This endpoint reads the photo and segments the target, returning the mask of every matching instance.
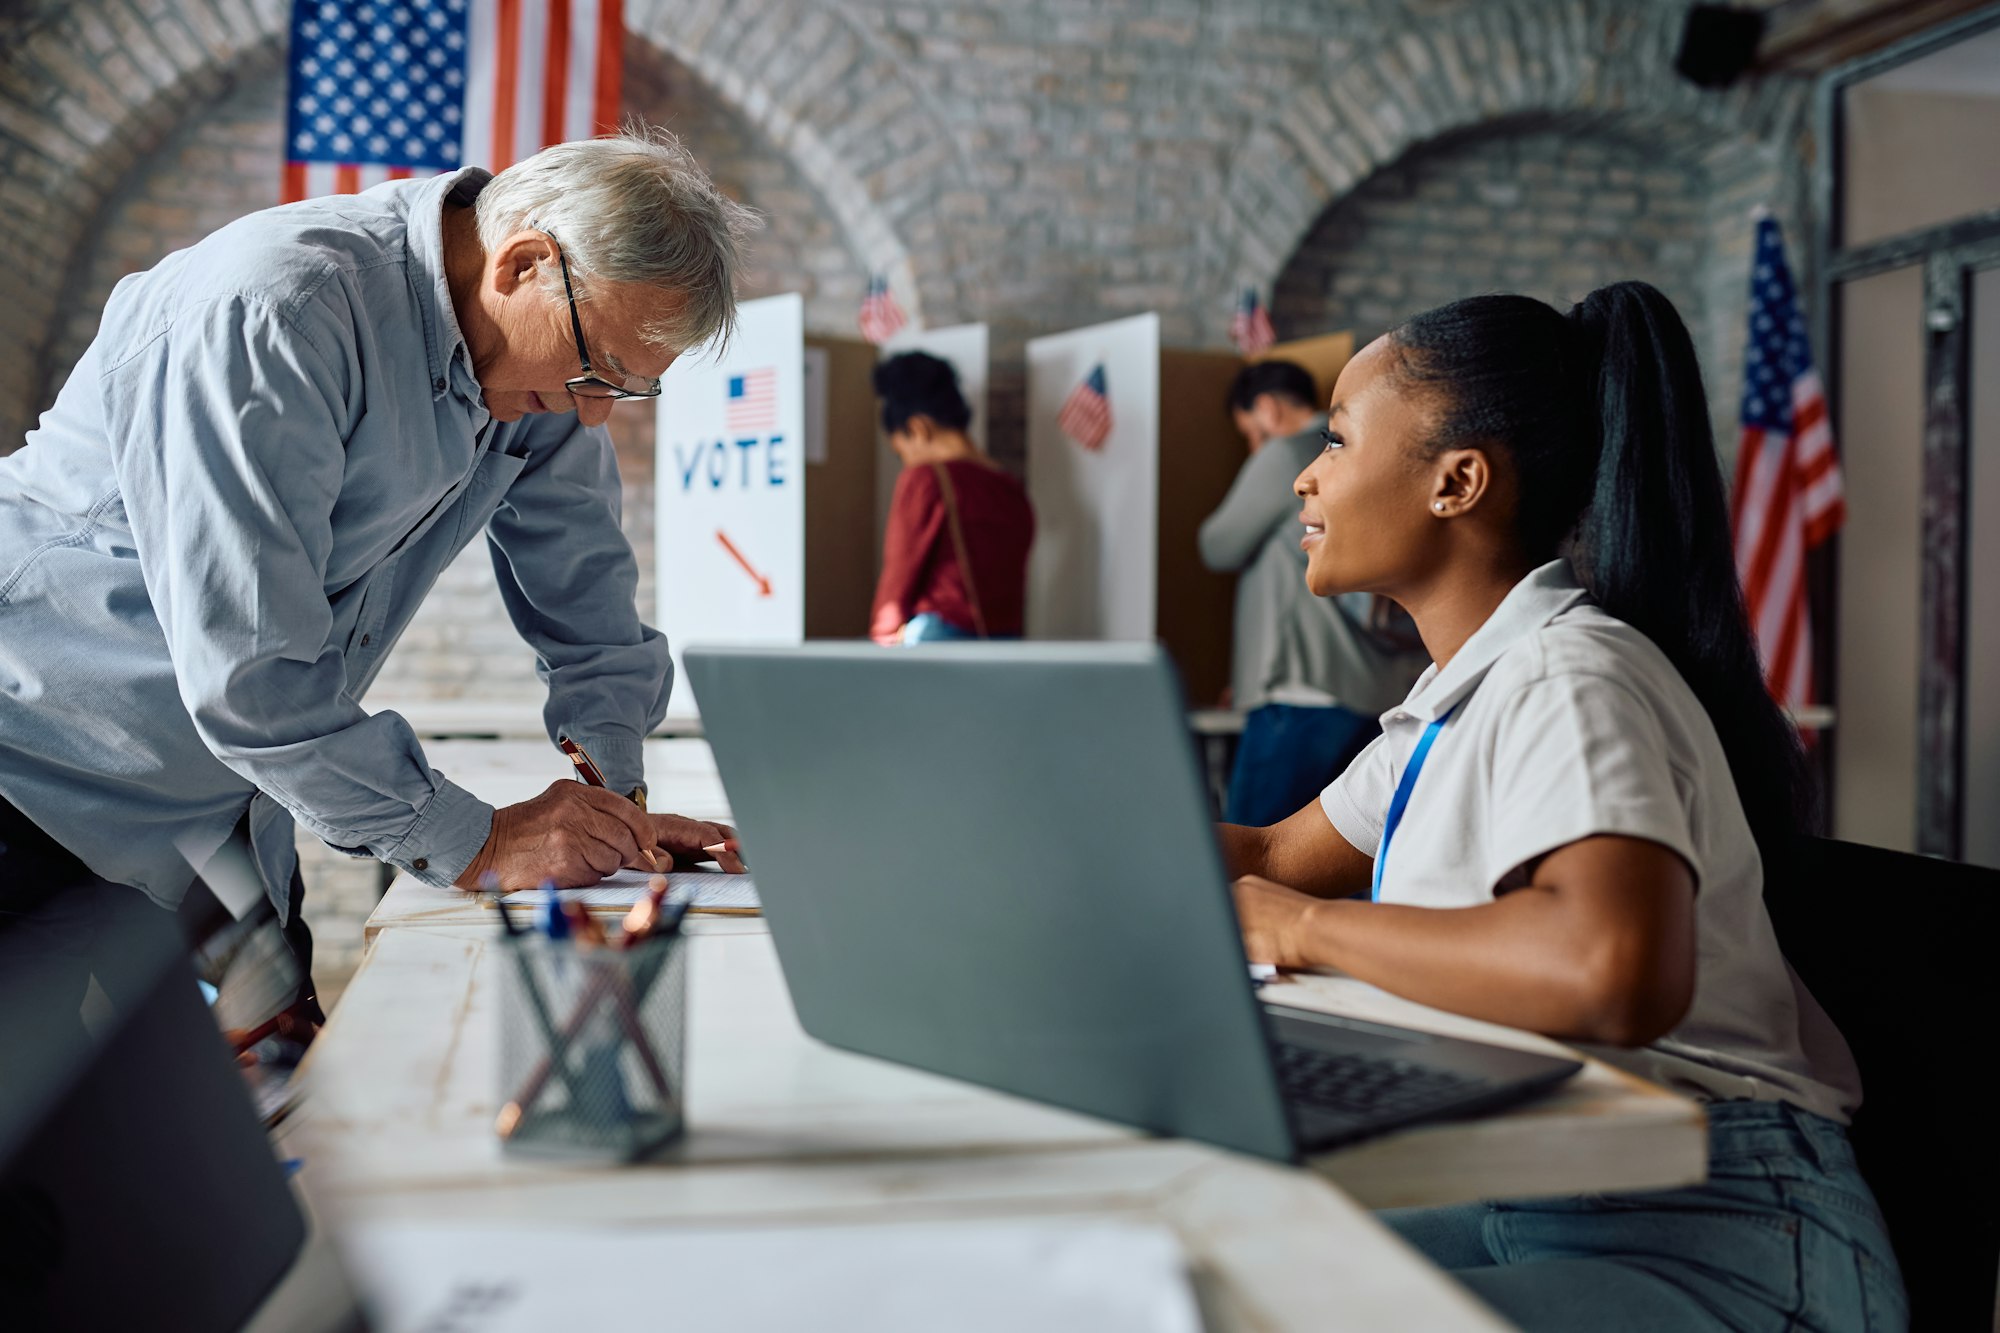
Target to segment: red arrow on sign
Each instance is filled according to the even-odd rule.
[[[757,584],[759,597],[771,597],[773,589],[770,580],[759,573],[742,553],[721,530],[717,530],[716,537],[728,553],[751,578]]]

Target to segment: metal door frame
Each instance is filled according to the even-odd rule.
[[[1950,22],[1830,71],[1816,90],[1817,155],[1812,184],[1817,299],[1813,313],[1815,341],[1822,351],[1830,415],[1839,422],[1840,286],[1847,282],[1906,266],[1922,264],[1924,326],[1911,332],[1924,340],[1925,415],[1922,446],[1922,521],[1917,800],[1913,814],[1917,852],[1957,859],[1963,854],[1966,672],[1965,609],[1968,601],[1969,365],[1966,329],[1973,273],[2000,265],[2000,208],[1858,246],[1842,248],[1841,99],[1848,86],[2000,26],[2000,4]],[[1813,614],[1820,633],[1817,667],[1835,705],[1836,724],[1824,749],[1828,811],[1838,743],[1837,593],[1832,572],[1818,581]],[[1838,537],[1824,558],[1826,571],[1838,571]]]

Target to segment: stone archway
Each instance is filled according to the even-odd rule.
[[[1630,134],[1636,128],[1674,151],[1722,155],[1727,170],[1741,173],[1800,139],[1809,95],[1805,82],[1771,77],[1727,94],[1705,92],[1683,81],[1672,68],[1682,12],[1676,7],[1619,5],[1607,0],[1517,0],[1507,4],[1457,5],[1424,30],[1358,49],[1316,85],[1253,128],[1235,159],[1208,253],[1215,256],[1211,282],[1224,291],[1251,285],[1267,291],[1327,206],[1420,144],[1508,118],[1560,116],[1572,127],[1595,122]],[[1788,195],[1768,202],[1794,234],[1805,201]],[[1226,337],[1226,315],[1209,311],[1212,340]]]

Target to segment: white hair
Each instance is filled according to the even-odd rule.
[[[616,135],[554,145],[497,173],[476,197],[476,223],[481,244],[490,254],[524,226],[548,232],[562,248],[578,302],[588,300],[597,283],[646,285],[678,297],[636,331],[651,346],[678,353],[734,331],[735,283],[745,237],[761,223],[755,212],[725,197],[674,134],[634,121]],[[557,301],[563,299],[562,273],[552,258],[538,266],[539,285]]]

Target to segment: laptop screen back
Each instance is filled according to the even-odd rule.
[[[1172,667],[1152,645],[978,643],[892,651],[864,644],[813,644],[795,648],[689,649],[685,661],[802,1025],[825,1042],[1162,1133],[1193,1137],[1286,1161],[1294,1155]]]

